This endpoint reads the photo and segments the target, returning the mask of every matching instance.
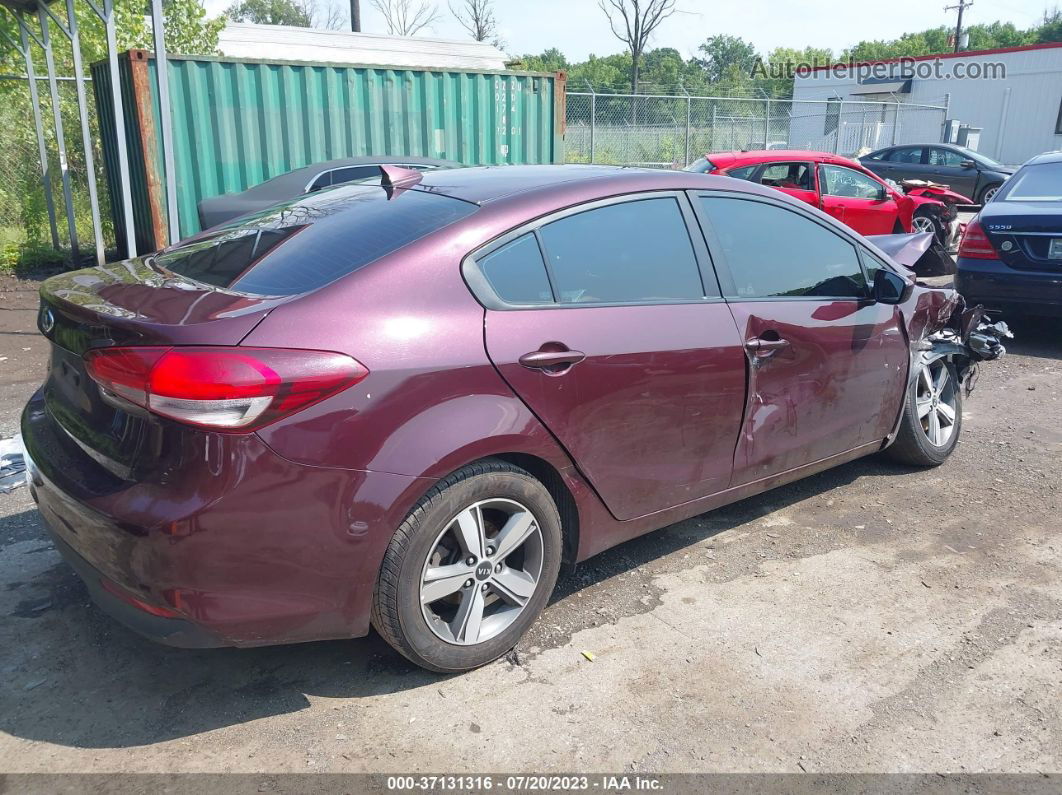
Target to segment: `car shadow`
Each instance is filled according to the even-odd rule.
[[[1003,341],[1008,353],[1026,356],[1056,360],[1062,360],[1062,325],[1057,318],[1029,317],[1004,317],[1014,334],[1014,338]]]
[[[0,595],[16,603],[0,626],[5,687],[0,688],[0,731],[25,739],[81,748],[121,748],[146,745],[195,735],[220,728],[321,706],[319,699],[361,699],[440,685],[447,678],[419,669],[392,650],[375,633],[363,639],[248,649],[183,650],[157,645],[122,628],[93,606],[81,581],[56,555],[53,564],[38,569],[35,576],[16,575],[17,581],[0,581]],[[562,572],[551,605],[579,591],[777,510],[814,497],[860,477],[908,474],[907,470],[873,456],[773,490],[768,498],[750,498],[697,519],[685,521],[626,543]],[[0,519],[0,538],[28,542],[0,547],[0,555],[23,554],[53,554],[35,510]],[[580,615],[572,632],[594,625],[591,617]]]

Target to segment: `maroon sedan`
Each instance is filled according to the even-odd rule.
[[[543,610],[564,560],[576,562],[643,533],[884,448],[911,465],[939,465],[952,452],[961,429],[962,382],[973,362],[1000,353],[953,292],[916,286],[884,251],[823,213],[767,187],[701,174],[576,166],[484,168],[418,174],[387,168],[383,185],[334,187],[209,232],[151,256],[57,276],[43,284],[39,326],[52,343],[47,381],[27,405],[22,421],[34,496],[59,548],[103,608],[133,628],[166,643],[187,646],[271,644],[365,635],[371,625],[409,659],[437,671],[466,671],[504,654]]]

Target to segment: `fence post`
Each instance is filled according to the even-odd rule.
[[[71,247],[71,259],[75,264],[79,258],[79,250],[65,140],[60,108],[53,49],[51,44],[48,17],[43,1],[37,0],[38,8],[38,18],[42,35],[40,43],[44,51],[47,70],[55,131],[67,220],[68,231]]]
[[[950,93],[945,93],[944,98],[945,102],[943,112],[944,110],[941,126],[941,133],[940,138],[941,142],[945,142],[946,123],[950,114],[950,107],[951,97]],[[1003,117],[1004,121],[1005,124],[1005,117]]]
[[[770,148],[770,97],[765,95],[765,115],[764,138],[764,149],[767,150]]]
[[[684,167],[689,165],[690,161],[691,127],[691,109],[692,99],[687,91],[686,102],[686,115],[685,138],[685,150]]]
[[[596,129],[596,93],[590,84],[591,98],[590,142],[590,163],[593,164],[597,161],[595,159],[596,151],[595,147]]]
[[[712,108],[711,142],[710,149],[717,149],[716,136],[717,104],[713,101]]]
[[[840,149],[841,132],[843,125],[844,101],[840,99],[838,106],[838,112],[837,125],[835,131],[835,136],[834,153],[839,155]]]
[[[42,183],[48,216],[53,249],[59,250],[60,244],[58,234],[56,216],[50,176],[50,164],[48,159],[40,110],[40,105],[36,82],[37,82],[27,30],[20,17],[16,14],[19,30],[21,48],[3,33],[3,37],[24,56],[34,123],[42,176]]]

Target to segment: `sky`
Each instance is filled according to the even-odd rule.
[[[802,47],[806,46],[829,47],[836,53],[864,39],[886,39],[940,25],[955,25],[955,12],[943,10],[955,0],[889,0],[888,4],[863,0],[804,0],[798,3],[781,0],[751,0],[735,1],[678,0],[678,12],[659,27],[649,47],[673,47],[686,57],[695,54],[698,44],[714,34],[729,34],[751,41],[762,54],[778,46]],[[550,47],[557,47],[572,61],[584,61],[589,54],[604,55],[623,50],[624,45],[612,36],[606,19],[595,0],[494,0],[496,18],[509,55],[536,53]],[[977,0],[964,14],[964,24],[990,23],[997,20],[1010,21],[1021,29],[1037,24],[1053,2],[1042,0]],[[466,38],[466,34],[448,12],[446,0],[438,0],[444,18],[425,34],[446,38]],[[387,33],[383,20],[368,0],[361,0],[364,33]],[[229,4],[227,0],[205,0],[209,13],[219,13]],[[345,6],[350,0],[332,0]]]

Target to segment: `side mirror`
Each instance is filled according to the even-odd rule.
[[[898,274],[886,269],[879,269],[875,274],[872,292],[873,299],[879,303],[893,305],[905,302],[910,296],[913,290],[913,283]]]
[[[968,159],[961,162],[960,166],[965,169],[972,169],[977,167],[975,161]]]

